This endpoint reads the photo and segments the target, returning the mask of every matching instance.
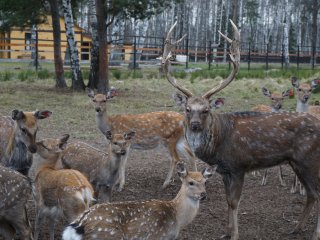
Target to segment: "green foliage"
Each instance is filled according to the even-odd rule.
[[[143,78],[143,74],[141,70],[136,70],[132,72],[132,76],[130,76],[134,79]]]
[[[38,78],[41,79],[46,79],[53,78],[53,74],[50,74],[49,70],[47,69],[42,69],[38,71],[37,74]]]
[[[174,77],[183,79],[187,77],[187,73],[184,71],[176,71],[171,74],[174,76]]]
[[[23,0],[0,0],[0,23],[1,21],[0,27],[0,31],[8,31],[10,27],[14,26],[23,28],[32,26],[32,25],[41,23],[44,19],[44,15],[43,8],[44,1],[40,0],[27,0],[29,1]]]
[[[22,70],[24,71],[20,71],[18,74],[18,79],[23,82],[24,81],[28,80],[32,80],[34,79],[36,75],[35,71],[31,70]]]
[[[13,77],[13,73],[9,71],[4,71],[2,74],[0,71],[0,81],[10,81]]]
[[[116,70],[111,70],[112,75],[115,79],[119,80],[121,77],[121,71],[118,69],[114,69]]]

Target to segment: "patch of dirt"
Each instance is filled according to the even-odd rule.
[[[297,194],[290,194],[290,188],[294,176],[289,166],[284,166],[285,179],[287,186],[282,188],[278,179],[278,171],[277,167],[270,169],[268,176],[268,181],[266,186],[261,186],[261,177],[248,174],[246,178],[239,210],[239,229],[240,239],[297,240],[310,239],[314,228],[316,219],[314,213],[308,222],[305,231],[297,235],[288,234],[293,228],[301,213],[305,202],[305,197]],[[113,195],[113,201],[119,201],[157,199],[173,199],[178,192],[180,187],[180,181],[176,175],[172,184],[165,190],[160,189],[167,173],[168,167],[168,160],[166,150],[161,147],[151,151],[142,151],[132,150],[128,160],[126,175],[126,184],[124,190],[120,192],[115,191]],[[199,213],[191,224],[181,231],[179,239],[217,239],[226,233],[225,231],[227,224],[227,207],[223,184],[220,175],[217,174],[208,180],[207,188],[208,198],[201,203]],[[59,221],[56,231],[55,239],[61,239],[61,233],[64,227],[67,223],[64,221]],[[42,227],[42,233],[39,239],[49,239],[47,224]],[[34,225],[34,208],[31,203],[29,211],[31,221]],[[205,166],[204,162],[198,161],[198,170],[202,170]],[[103,147],[103,144],[99,144],[98,147]]]

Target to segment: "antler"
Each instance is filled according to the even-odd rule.
[[[169,69],[170,59],[173,49],[174,51],[175,46],[179,44],[187,35],[186,34],[181,38],[175,42],[173,44],[171,41],[171,37],[173,30],[175,27],[177,23],[176,21],[173,26],[170,29],[167,34],[164,47],[162,59],[163,70],[169,82],[170,83],[188,97],[192,97],[192,93],[187,89],[179,85],[174,77],[170,74]]]
[[[211,96],[216,93],[220,91],[224,88],[230,84],[235,77],[239,70],[240,60],[240,33],[238,29],[231,19],[230,21],[234,30],[234,39],[232,40],[230,39],[219,31],[219,34],[227,41],[231,44],[230,49],[230,54],[229,54],[233,67],[232,71],[227,78],[222,81],[219,85],[210,90],[202,96],[203,98],[210,99]]]

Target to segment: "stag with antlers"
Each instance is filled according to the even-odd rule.
[[[175,79],[168,70],[171,52],[176,44],[171,42],[172,27],[169,32],[165,44],[164,56],[162,60],[164,71],[168,80],[180,93],[175,94],[177,103],[183,106],[185,110],[184,130],[185,138],[192,150],[199,159],[211,165],[217,164],[217,172],[221,174],[224,182],[228,207],[229,222],[227,236],[234,240],[239,239],[238,226],[238,208],[244,180],[245,173],[251,171],[274,166],[287,162],[291,165],[297,175],[306,188],[307,196],[307,202],[301,218],[293,231],[294,234],[302,229],[311,213],[312,208],[320,197],[320,178],[319,174],[320,166],[319,158],[320,154],[320,124],[316,118],[306,113],[272,113],[240,112],[219,114],[211,111],[214,106],[223,104],[220,102],[213,101],[211,97],[229,85],[235,77],[239,70],[240,58],[240,34],[236,26],[231,21],[234,31],[234,39],[232,40],[220,33],[231,45],[230,52],[230,58],[232,65],[232,70],[228,77],[218,85],[201,96],[195,96],[187,89],[179,85]],[[318,222],[313,239],[320,239],[320,220]],[[318,220],[320,215],[318,210]]]

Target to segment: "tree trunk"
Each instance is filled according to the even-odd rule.
[[[284,28],[284,56],[285,68],[288,69],[289,67],[289,16],[288,12],[289,12],[288,0],[285,0],[285,4],[284,9],[285,13]]]
[[[57,0],[50,0],[49,2],[51,11],[52,23],[53,30],[54,48],[54,59],[56,78],[56,87],[59,88],[66,88],[67,86],[64,76],[63,61],[62,62],[61,51],[61,34],[60,21],[59,8]]]
[[[89,16],[91,29],[92,41],[92,45],[90,55],[90,71],[89,78],[88,87],[92,89],[96,89],[98,88],[98,84],[99,64],[99,44],[98,31],[96,8],[95,0],[89,0],[88,4],[89,10]]]
[[[99,68],[98,79],[97,88],[98,92],[102,93],[106,93],[109,88],[109,83],[107,77],[108,70],[107,53],[107,43],[106,38],[107,28],[106,21],[105,0],[96,0],[96,8],[97,18],[98,28],[99,50]]]
[[[69,48],[70,53],[70,57],[72,76],[72,89],[77,90],[83,90],[85,89],[85,85],[83,81],[82,75],[80,67],[79,56],[79,52],[77,47],[77,43],[75,40],[74,24],[72,11],[71,4],[71,0],[62,0],[63,9],[65,22],[66,36]]]
[[[225,0],[227,1],[226,8],[226,12],[225,27],[225,33],[224,33],[227,37],[228,35],[228,29],[229,21],[230,5],[230,1],[232,0]],[[223,62],[226,62],[227,54],[227,43],[228,42],[224,41],[224,49]]]
[[[316,63],[315,55],[316,51],[317,35],[317,20],[319,7],[318,0],[313,0],[312,7],[312,35],[311,39],[312,55],[312,68],[313,70]]]

